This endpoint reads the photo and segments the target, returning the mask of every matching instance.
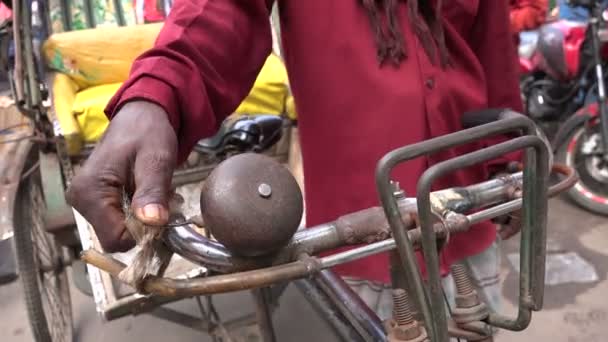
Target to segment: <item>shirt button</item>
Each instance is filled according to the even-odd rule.
[[[435,84],[434,78],[430,77],[425,80],[425,84],[427,88],[432,90],[434,88]]]

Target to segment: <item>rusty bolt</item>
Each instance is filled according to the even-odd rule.
[[[465,266],[462,264],[455,264],[451,266],[451,270],[456,286],[456,297],[455,295],[456,307],[452,311],[452,316],[455,322],[460,324],[464,323],[468,323],[481,320],[486,318],[488,314],[488,310],[485,304],[480,299]]]
[[[393,317],[398,325],[406,325],[411,323],[414,321],[412,313],[411,308],[410,302],[406,291],[402,289],[394,289],[392,295],[393,293]]]
[[[427,335],[425,330],[414,318],[411,305],[406,291],[402,289],[393,289],[393,319],[390,323],[389,328],[389,341],[392,342],[402,341],[413,342],[418,342],[427,341]]]
[[[389,333],[388,340],[390,342],[428,342],[428,336],[425,329],[416,321],[413,322],[405,326],[397,325],[393,320],[393,324]]]
[[[476,291],[474,291],[469,294],[465,295],[460,295],[458,293],[455,297],[456,306],[459,308],[470,308],[479,305],[481,302]]]
[[[466,267],[462,264],[453,264],[451,267],[451,271],[456,285],[457,293],[461,295],[467,295],[474,291],[474,287],[472,282],[468,275]]]
[[[455,300],[458,308],[468,308],[473,307],[480,304],[481,302],[475,289],[473,283],[468,274],[466,267],[462,264],[453,264],[451,267],[452,276],[456,285],[456,290],[457,294]]]

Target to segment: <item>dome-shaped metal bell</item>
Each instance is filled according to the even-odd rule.
[[[224,161],[214,169],[205,182],[201,194],[201,211],[206,227],[215,238],[233,253],[244,256],[259,256],[273,252],[285,246],[296,232],[302,217],[303,203],[301,191],[296,181],[288,169],[271,158],[258,154],[248,153],[234,156]]]

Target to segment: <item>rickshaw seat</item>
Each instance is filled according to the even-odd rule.
[[[62,133],[67,140],[68,150],[71,155],[78,154],[83,145],[97,142],[109,123],[103,110],[110,99],[128,76],[130,67],[134,59],[153,45],[162,24],[143,25],[120,27],[106,27],[53,34],[43,45],[43,52],[49,68],[54,72],[51,91],[53,108],[60,125]],[[272,53],[267,59],[249,95],[236,110],[235,114],[247,114],[258,113],[279,115],[285,113],[292,119],[296,118],[294,104],[288,88],[287,72],[281,59]]]

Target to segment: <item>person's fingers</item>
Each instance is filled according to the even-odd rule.
[[[135,191],[131,205],[137,218],[145,224],[158,226],[167,224],[169,217],[169,201],[171,194],[171,181],[174,168],[176,161],[176,155],[175,151],[171,151],[165,148],[147,148],[138,154],[135,161],[134,172]]]
[[[122,207],[122,196],[125,183],[127,165],[119,164],[106,164],[101,167],[96,156],[92,156],[88,163],[74,178],[71,185],[66,194],[67,201],[72,206],[91,223],[104,250],[111,252],[121,252],[126,251],[133,247],[135,243],[126,228],[124,221],[125,217]]]
[[[76,175],[67,194],[68,201],[77,210],[93,225],[103,248],[110,252],[125,251],[133,247],[134,242],[125,225],[125,215],[123,211],[123,193],[133,194],[132,206],[138,219],[149,225],[162,225],[168,221],[168,195],[177,152],[177,138],[164,110],[155,104],[143,101],[134,101],[126,104],[112,120],[103,137],[83,167]]]

